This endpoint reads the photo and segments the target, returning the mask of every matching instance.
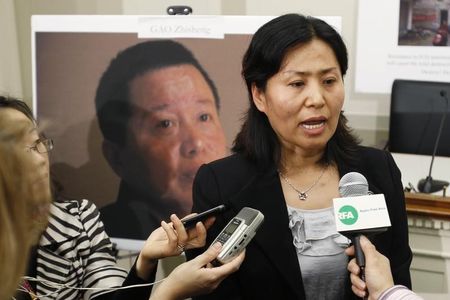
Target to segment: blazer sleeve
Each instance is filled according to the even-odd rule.
[[[193,212],[201,212],[224,203],[226,204],[222,198],[221,187],[212,169],[209,165],[203,165],[199,170],[194,181],[193,190]],[[195,297],[192,299],[212,299],[223,300],[227,299],[232,300],[237,299],[241,299],[240,292],[240,285],[236,274],[232,274],[227,278],[211,293],[206,295]],[[208,229],[207,236],[206,246],[202,248],[187,250],[186,255],[187,259],[190,260],[203,253],[232,217],[232,213],[224,213],[223,215],[217,216],[214,224]]]

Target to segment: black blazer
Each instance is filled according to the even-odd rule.
[[[223,203],[227,204],[230,208],[227,212],[217,218],[215,223],[208,231],[207,246],[214,239],[227,223],[233,217],[245,206],[260,210],[266,218],[252,242],[247,246],[246,257],[238,272],[233,274],[223,281],[217,289],[210,294],[196,299],[305,299],[301,273],[291,232],[288,225],[288,214],[279,178],[275,166],[263,172],[240,155],[236,154],[202,166],[197,173],[193,189],[193,212],[200,212]],[[400,172],[391,155],[387,152],[371,148],[359,147],[360,162],[357,168],[342,164],[338,165],[340,176],[352,171],[359,172],[367,178],[370,190],[375,193],[381,193],[385,195],[392,227],[385,232],[371,238],[377,249],[390,259],[395,283],[404,285],[411,288],[411,283],[409,269],[412,258],[412,254],[408,242],[408,227]],[[205,249],[196,249],[188,252],[186,256],[190,259],[201,253]],[[355,298],[349,284],[346,294],[349,299]]]

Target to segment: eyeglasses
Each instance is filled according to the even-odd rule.
[[[37,141],[36,142],[33,146],[27,146],[27,150],[30,151],[35,151],[42,154],[50,152],[53,148],[54,144],[53,145],[53,140],[48,138],[44,138]]]

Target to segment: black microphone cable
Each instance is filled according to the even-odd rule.
[[[438,131],[438,133],[434,147],[432,155],[432,158],[429,171],[429,175],[427,176],[431,177],[434,160],[437,150],[438,146],[445,122],[446,117],[448,112],[448,109],[449,101],[447,97],[447,93],[445,90],[441,90],[440,92],[440,96],[446,101],[446,105],[443,116],[442,116],[440,124]]]
[[[439,180],[435,180],[431,177],[434,161],[443,129],[448,111],[449,101],[447,97],[447,93],[445,90],[441,90],[439,94],[445,101],[445,108],[440,122],[438,131],[434,146],[428,175],[425,179],[421,179],[418,184],[418,188],[420,192],[429,193],[435,192],[440,190],[444,188],[450,184],[445,181]]]

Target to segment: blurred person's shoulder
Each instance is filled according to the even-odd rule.
[[[52,207],[51,211],[54,213],[58,212],[58,215],[62,214],[66,214],[74,216],[80,215],[81,213],[86,212],[98,214],[98,210],[95,204],[87,199],[75,200],[63,199],[52,202]]]
[[[46,229],[46,235],[52,238],[45,237],[40,241],[40,245],[44,246],[56,243],[63,243],[69,240],[71,240],[81,235],[84,220],[92,220],[98,212],[94,204],[86,200],[65,200],[60,199],[51,203],[50,211],[49,224]]]

